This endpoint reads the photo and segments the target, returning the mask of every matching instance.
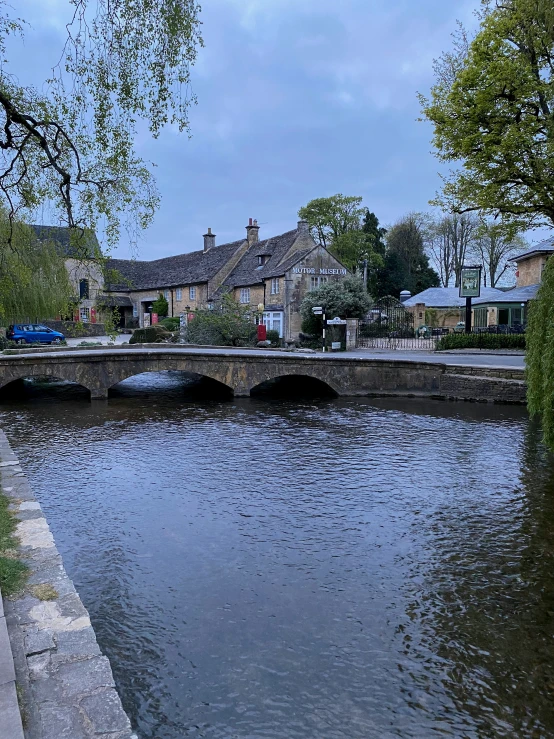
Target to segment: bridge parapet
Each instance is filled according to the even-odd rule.
[[[34,352],[0,355],[0,388],[18,379],[30,377],[50,377],[78,383],[89,390],[93,399],[107,399],[109,389],[123,380],[138,374],[171,370],[179,370],[207,377],[227,387],[238,397],[249,396],[253,389],[263,383],[280,377],[301,376],[315,379],[326,384],[339,396],[402,395],[452,396],[452,388],[460,387],[460,397],[472,397],[472,392],[477,393],[475,399],[502,400],[502,368],[458,368],[439,363],[414,361],[404,358],[394,359],[342,357],[338,355],[302,355],[297,353],[198,349],[155,344],[108,349],[72,351]],[[511,402],[516,396],[524,400],[525,390],[522,371],[509,367],[511,386],[509,393]],[[457,384],[446,375],[457,373],[468,378]]]

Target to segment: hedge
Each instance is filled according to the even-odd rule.
[[[440,338],[436,346],[437,351],[472,348],[481,349],[525,349],[526,345],[525,334],[491,334],[487,333],[457,334],[453,333]]]
[[[129,341],[129,344],[144,343],[156,343],[166,341],[171,338],[171,334],[165,327],[160,324],[154,324],[154,325],[140,329],[135,330]]]

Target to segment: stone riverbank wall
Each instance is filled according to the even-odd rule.
[[[11,643],[15,673],[22,713],[25,739],[136,739],[117,693],[108,659],[101,654],[88,614],[64,568],[48,524],[4,433],[0,431],[0,480],[3,492],[9,497],[19,522],[17,531],[20,541],[20,556],[30,569],[30,575],[24,591],[17,597],[4,600],[5,619],[10,643],[2,642],[0,621],[0,668],[11,661],[7,651]],[[0,689],[0,709],[6,722],[0,725],[1,739],[20,739],[23,735],[18,721],[14,681],[9,679]],[[4,673],[10,676],[9,664]]]

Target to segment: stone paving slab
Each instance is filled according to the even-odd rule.
[[[0,739],[24,739],[24,735],[19,707],[17,697],[15,681],[11,681],[0,686]]]
[[[136,739],[116,689],[109,661],[101,652],[87,612],[64,568],[48,524],[4,433],[0,430],[0,482],[4,493],[13,500],[12,507],[19,521],[17,532],[20,542],[20,556],[31,570],[24,592],[4,602],[5,617],[0,614],[0,739]],[[14,678],[20,688],[25,719],[25,733],[22,729]]]

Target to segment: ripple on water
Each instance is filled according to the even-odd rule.
[[[69,572],[89,610],[102,648],[109,655],[124,703],[140,736],[152,739],[259,737],[382,739],[389,737],[545,737],[554,735],[552,616],[554,612],[553,470],[522,410],[410,400],[270,402],[258,399],[220,403],[195,400],[193,387],[187,396],[178,372],[122,382],[109,404],[93,404],[55,392],[45,401],[37,394],[2,407],[3,424],[44,507]]]

